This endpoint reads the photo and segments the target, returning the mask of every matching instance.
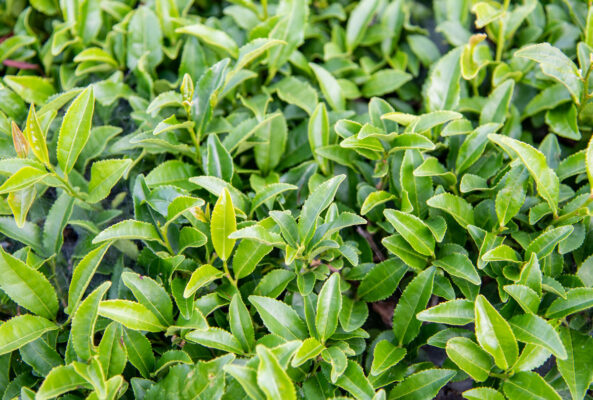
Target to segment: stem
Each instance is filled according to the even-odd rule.
[[[504,18],[509,6],[510,0],[505,0],[503,6],[503,14],[501,18],[500,23],[497,41],[496,56],[496,60],[497,62],[501,61],[503,51],[505,42],[504,34],[505,28],[505,23]]]
[[[127,179],[131,171],[143,158],[147,153],[145,149],[144,149],[136,159],[135,159],[127,170],[125,175],[124,178]]]
[[[579,107],[579,114],[582,109],[587,102],[591,97],[589,93],[589,79],[593,69],[593,62],[590,62],[590,63],[587,69],[583,78],[583,92],[581,96]]]
[[[263,11],[263,20],[267,20],[268,18],[268,7],[267,0],[262,0],[261,3]]]
[[[161,232],[160,232],[163,239],[163,243],[171,255],[175,255],[175,253],[172,248],[169,242],[167,235],[167,229],[161,229]]]
[[[193,143],[196,149],[195,158],[194,157],[195,162],[199,165],[201,165],[201,152],[199,140],[197,135],[195,131],[192,126],[188,126],[187,129],[189,133]]]
[[[228,268],[228,265],[226,260],[223,260],[223,268],[225,272],[225,274],[227,278],[235,288],[236,289],[238,290],[237,282],[232,276]]]
[[[503,373],[498,373],[490,372],[489,375],[497,378],[506,380],[509,376],[507,374]]]
[[[59,175],[56,172],[52,167],[49,168],[53,174],[64,186],[69,195],[80,200],[85,201],[86,199],[78,193],[78,191],[73,187],[71,185],[67,179],[63,178]]]
[[[66,304],[64,300],[64,293],[59,283],[56,271],[56,265],[55,258],[52,258],[49,262],[50,267],[51,271],[52,277],[51,277],[55,287],[58,292],[60,301],[65,308]]]
[[[593,192],[582,205],[578,208],[568,213],[561,216],[555,216],[553,223],[558,224],[562,222],[575,216],[579,215],[585,210],[586,210],[588,214],[588,207],[593,201]]]
[[[477,81],[478,79],[477,75],[475,78],[471,80],[471,83],[473,91],[473,95],[476,97],[478,97],[479,96],[478,83]]]

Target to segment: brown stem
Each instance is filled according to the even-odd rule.
[[[357,233],[358,233],[367,240],[367,241],[373,252],[376,259],[380,261],[384,261],[386,258],[379,247],[375,242],[372,235],[367,231],[359,226],[357,228]]]

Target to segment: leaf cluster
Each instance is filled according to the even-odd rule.
[[[425,400],[453,391],[467,400],[591,399],[593,379],[593,76],[593,4],[578,0],[417,0],[230,0],[226,1],[188,0],[10,0],[0,3],[0,389],[2,399],[291,399]]]

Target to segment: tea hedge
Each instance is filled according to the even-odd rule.
[[[592,312],[593,302],[593,99],[593,6],[590,0],[425,0],[224,0],[7,0],[0,3],[0,316],[0,391],[3,399],[372,399],[590,399],[593,376]]]

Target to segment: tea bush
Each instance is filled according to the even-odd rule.
[[[589,144],[593,126],[593,8],[591,1],[399,0],[194,0],[7,0],[0,2],[0,243],[0,392],[4,399],[357,399],[585,399],[593,379],[592,313],[593,301],[593,144]]]

